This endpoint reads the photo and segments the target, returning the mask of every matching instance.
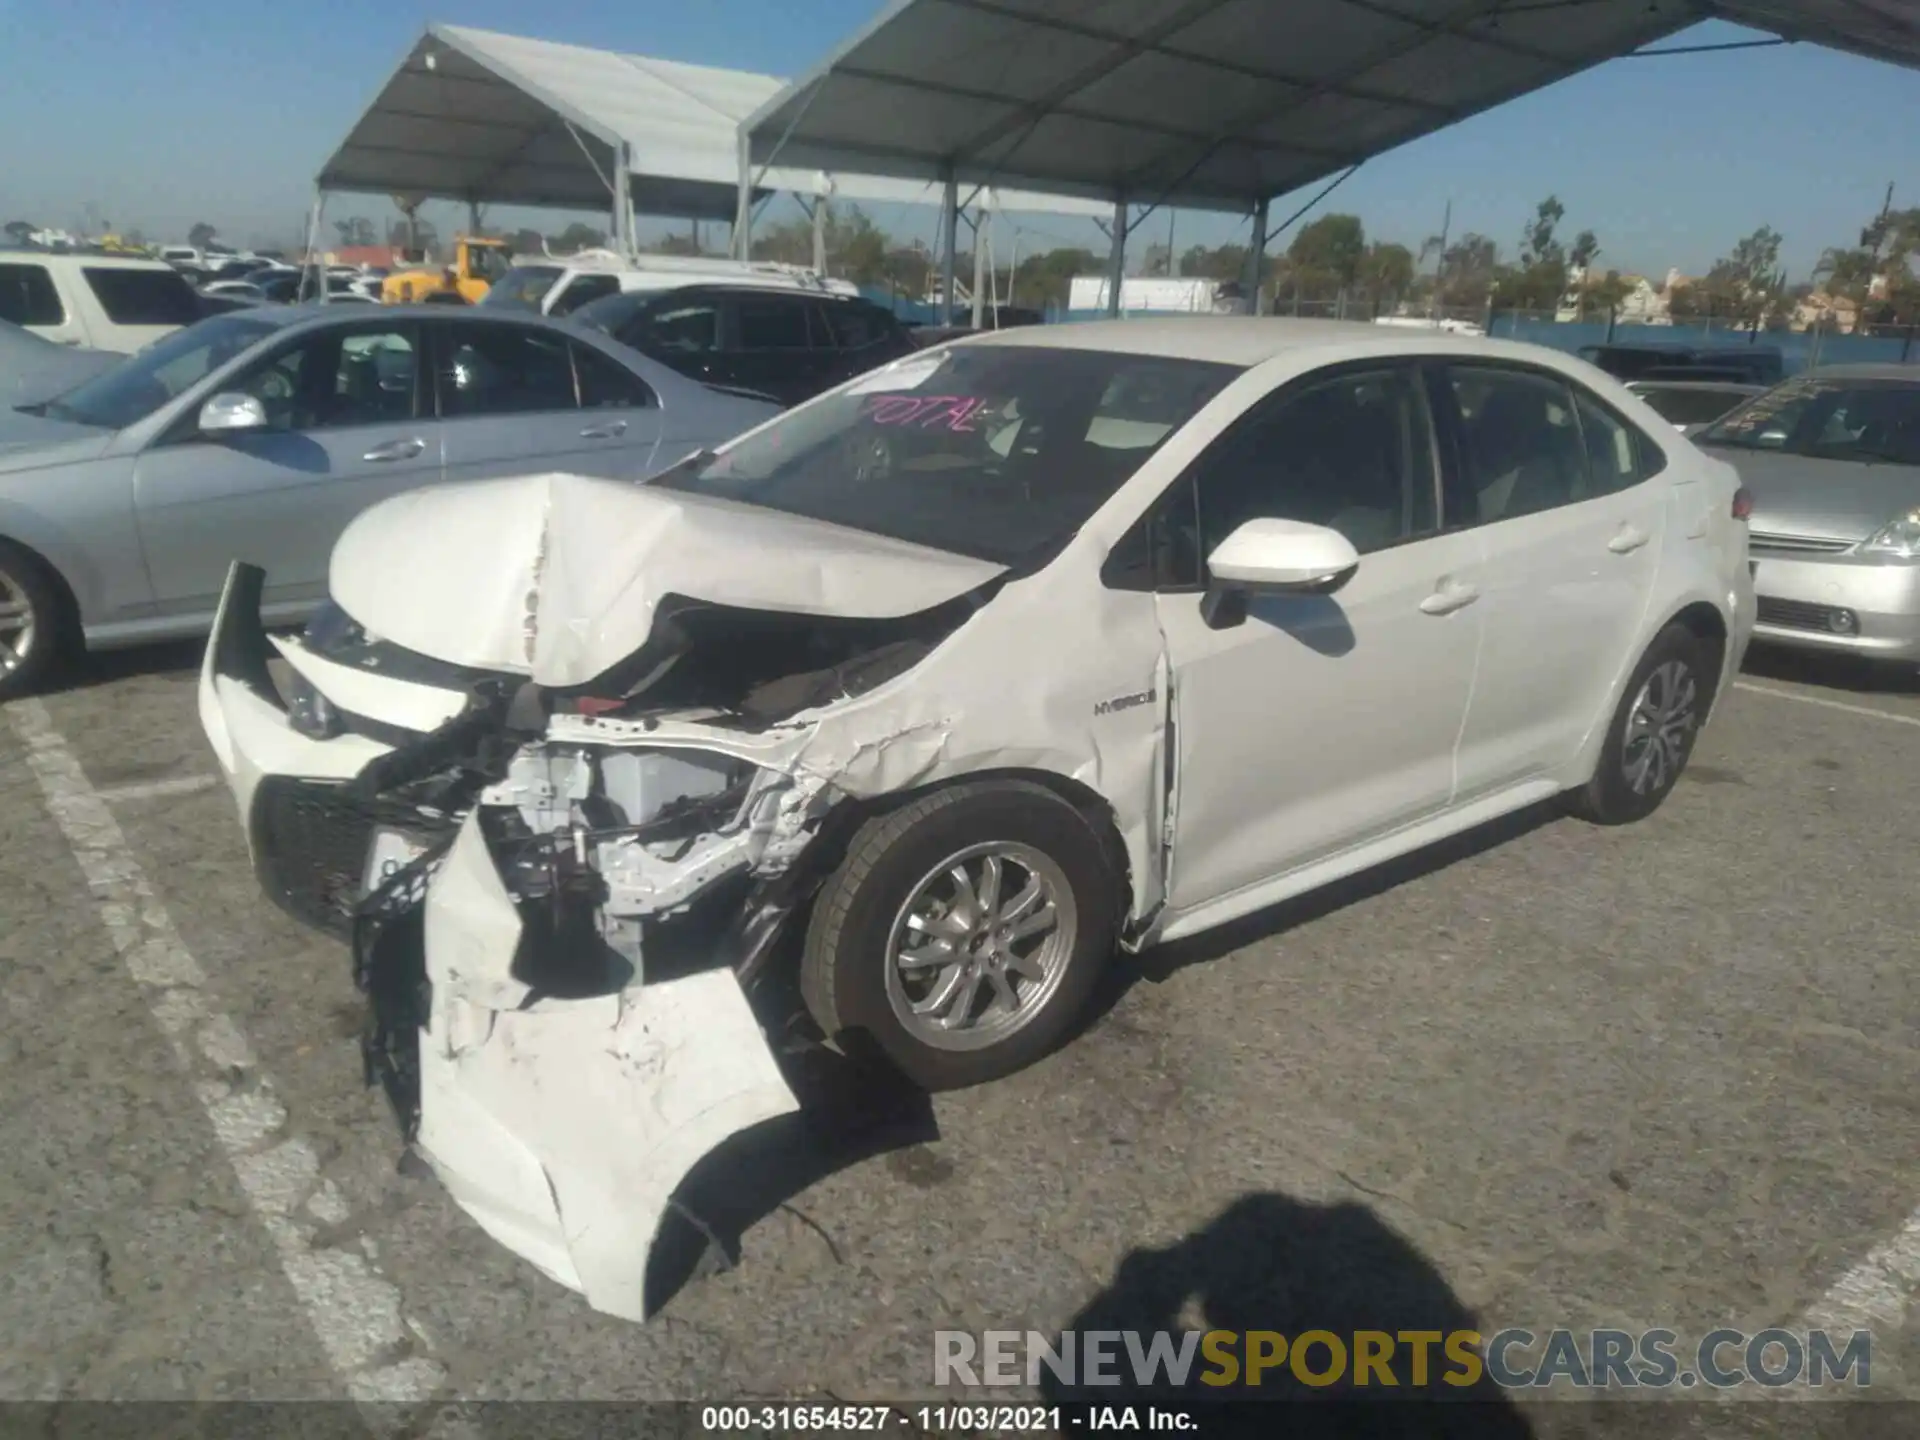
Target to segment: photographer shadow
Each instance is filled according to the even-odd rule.
[[[1050,1404],[1097,1406],[1148,1403],[1203,1406],[1202,1432],[1209,1436],[1473,1437],[1477,1440],[1530,1440],[1534,1432],[1517,1408],[1482,1374],[1450,1359],[1439,1339],[1428,1346],[1425,1383],[1416,1385],[1410,1347],[1396,1339],[1389,1363],[1397,1384],[1386,1386],[1375,1369],[1366,1385],[1355,1385],[1352,1349],[1356,1332],[1437,1332],[1441,1336],[1478,1329],[1474,1317],[1430,1263],[1362,1205],[1313,1205],[1273,1193],[1252,1193],[1233,1203],[1212,1222],[1166,1249],[1136,1249],[1122,1261],[1111,1284],[1069,1324],[1084,1348],[1089,1331],[1137,1332],[1140,1346],[1149,1346],[1154,1332],[1235,1331],[1231,1353],[1244,1363],[1247,1331],[1279,1332],[1290,1350],[1250,1385],[1244,1370],[1228,1384],[1201,1383],[1202,1375],[1223,1373],[1199,1348],[1183,1384],[1136,1385],[1124,1344],[1112,1344],[1119,1384],[1089,1384],[1083,1369],[1071,1387],[1045,1375],[1042,1387]],[[1308,1331],[1331,1332],[1346,1352],[1338,1369],[1326,1344],[1314,1342],[1296,1371],[1291,1347]]]

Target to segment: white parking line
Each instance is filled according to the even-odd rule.
[[[1857,1329],[1871,1329],[1876,1325],[1899,1328],[1920,1284],[1920,1211],[1913,1213],[1894,1237],[1877,1247],[1838,1280],[1807,1312],[1805,1319],[1806,1328],[1823,1328],[1843,1335]]]
[[[446,1381],[445,1368],[426,1353],[426,1336],[402,1313],[400,1293],[368,1254],[313,1244],[317,1225],[339,1225],[350,1211],[333,1182],[320,1176],[317,1154],[310,1142],[288,1130],[286,1108],[245,1037],[215,1001],[201,967],[185,947],[106,804],[39,700],[24,700],[6,707],[7,718],[28,747],[28,761],[47,804],[88,881],[98,913],[197,1096],[331,1363],[352,1397],[363,1404],[413,1404],[431,1399]]]
[[[1920,717],[1899,714],[1871,707],[1859,705],[1758,685],[1744,681],[1736,681],[1733,688],[1751,693],[1785,699],[1820,707],[1912,726],[1920,726]]]
[[[99,800],[108,804],[113,804],[190,794],[211,788],[220,782],[215,775],[190,775],[176,778],[97,788],[94,793]]]

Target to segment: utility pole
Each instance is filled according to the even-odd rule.
[[[1451,204],[1450,197],[1446,203],[1436,256],[1436,267],[1433,292],[1430,308],[1430,318],[1438,320],[1441,301],[1442,282],[1447,247],[1450,234]]]

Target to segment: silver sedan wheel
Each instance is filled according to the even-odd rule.
[[[31,655],[37,634],[33,607],[25,589],[6,571],[0,569],[0,674],[9,673],[19,668]]]
[[[1629,788],[1638,795],[1658,794],[1676,779],[1697,721],[1698,687],[1688,665],[1676,660],[1658,665],[1647,677],[1631,706],[1623,739],[1622,770]]]
[[[1061,868],[1046,855],[1026,845],[1003,841],[974,845],[943,860],[916,883],[891,925],[886,957],[886,990],[895,1017],[912,1038],[937,1050],[974,1050],[1000,1043],[1032,1021],[1058,990],[1077,937],[1077,914],[1071,886]]]

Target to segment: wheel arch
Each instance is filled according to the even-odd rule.
[[[827,813],[813,837],[784,872],[760,884],[741,911],[747,924],[727,959],[746,982],[770,965],[792,936],[804,932],[807,918],[822,885],[841,864],[856,833],[870,821],[944,789],[983,784],[1028,785],[1048,791],[1079,813],[1095,834],[1112,868],[1119,911],[1114,923],[1123,929],[1136,908],[1136,880],[1113,802],[1087,784],[1057,771],[1011,766],[967,770],[880,795],[847,797]]]
[[[83,649],[85,643],[81,609],[76,592],[59,565],[47,556],[42,549],[12,530],[0,528],[0,542],[22,552],[44,575],[54,589],[59,610],[56,620],[61,632],[60,639],[68,645]]]

